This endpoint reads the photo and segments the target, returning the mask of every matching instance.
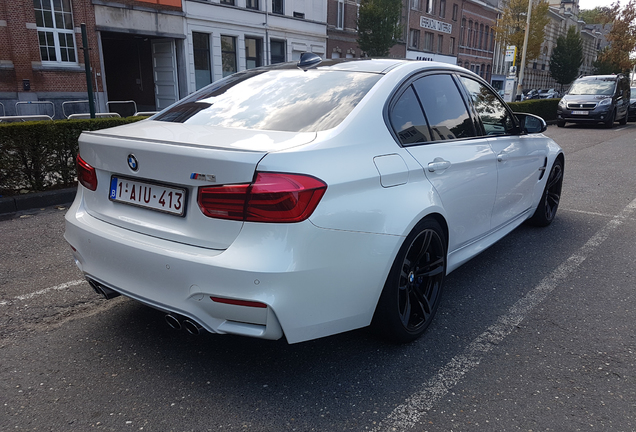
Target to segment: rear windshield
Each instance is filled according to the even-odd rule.
[[[298,132],[312,132],[330,129],[338,125],[353,109],[383,75],[374,73],[326,70],[314,70],[304,71],[296,69],[255,70],[238,73],[211,84],[181,101],[172,107],[154,116],[153,120],[191,124],[253,129]]]
[[[568,93],[570,95],[613,95],[615,90],[616,80],[595,80],[575,81]]]

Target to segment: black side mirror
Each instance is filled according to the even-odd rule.
[[[519,121],[522,131],[526,133],[541,133],[547,130],[547,124],[544,119],[536,115],[527,113],[513,113]]]

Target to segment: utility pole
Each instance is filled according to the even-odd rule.
[[[524,37],[524,41],[522,51],[522,57],[520,67],[519,80],[517,86],[517,94],[522,96],[522,85],[524,77],[525,68],[526,60],[526,55],[529,36],[531,15],[532,5],[532,0],[529,0],[526,25]]]

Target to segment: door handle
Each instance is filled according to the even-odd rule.
[[[448,169],[451,165],[452,164],[448,161],[444,160],[441,158],[435,158],[433,162],[429,162],[428,165],[428,171],[431,172],[442,171]]]
[[[509,156],[509,155],[505,153],[501,153],[497,155],[497,161],[500,162],[504,162],[508,160]]]

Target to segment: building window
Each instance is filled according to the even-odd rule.
[[[246,0],[246,8],[250,9],[259,10],[259,0]]]
[[[197,90],[211,83],[212,81],[210,55],[210,38],[209,34],[194,32],[192,33],[193,43],[193,49],[195,72],[195,84]]]
[[[285,47],[285,41],[275,40],[271,40],[270,42],[271,60],[271,64],[286,62]]]
[[[485,64],[482,64],[481,67],[480,72],[480,76],[483,78],[485,78]]]
[[[466,20],[464,17],[461,22],[460,42],[460,46],[464,46],[465,37],[466,25]]]
[[[409,47],[412,48],[417,49],[419,45],[420,33],[420,31],[415,29],[410,29],[409,34]]]
[[[222,64],[223,78],[237,72],[236,59],[236,38],[229,36],[221,36]]]
[[[470,20],[468,24],[467,41],[467,47],[472,47],[472,34],[473,22],[471,21]]]
[[[40,52],[42,62],[77,63],[71,4],[70,0],[34,0],[34,5]]]
[[[446,9],[446,0],[440,0],[440,7],[439,16],[443,18],[445,17]]]
[[[272,13],[276,14],[280,14],[283,15],[284,13],[284,0],[272,0]]]
[[[454,55],[455,49],[455,39],[456,38],[452,37],[450,39],[449,53],[450,55]]]
[[[229,5],[233,5],[235,4],[234,0],[221,0],[220,3],[223,4]]]
[[[482,24],[480,25],[479,42],[478,49],[482,50],[483,45],[484,29],[484,25]]]
[[[336,28],[339,29],[343,29],[344,27],[344,0],[338,0],[337,11],[337,19]]]
[[[411,9],[417,10],[421,10],[421,4],[420,0],[411,0]]]
[[[438,39],[437,50],[438,53],[442,53],[443,45],[443,35],[438,35]]]
[[[427,4],[426,5],[426,12],[429,14],[433,14],[435,9],[435,5],[434,0],[426,0]]]
[[[433,51],[433,46],[434,34],[429,32],[425,32],[424,39],[424,50],[431,51]]]
[[[457,21],[458,13],[458,6],[457,4],[453,4],[452,19],[453,21]]]
[[[484,50],[488,50],[489,48],[489,38],[490,30],[488,26],[485,27],[484,38],[484,43],[483,48]]]
[[[262,66],[262,40],[255,38],[250,38],[246,37],[245,40],[246,69],[249,69]]]

